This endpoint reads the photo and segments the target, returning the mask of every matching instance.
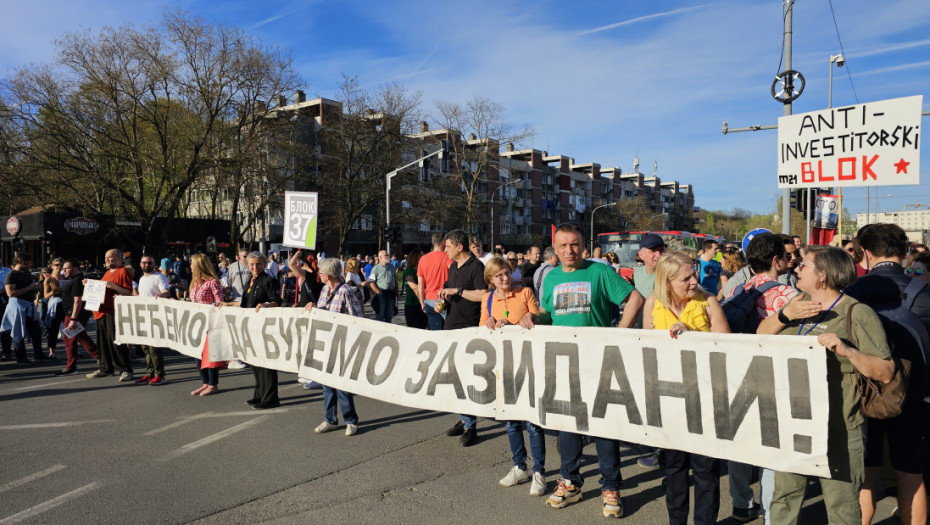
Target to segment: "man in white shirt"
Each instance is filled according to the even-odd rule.
[[[479,237],[475,236],[470,236],[469,248],[473,255],[480,260],[484,266],[495,254],[488,252],[484,252],[483,244]]]
[[[279,252],[275,251],[269,253],[269,262],[265,271],[275,279],[279,278],[278,277],[279,265],[278,260],[279,256]]]
[[[138,283],[138,296],[143,297],[169,297],[170,283],[165,275],[156,270],[155,259],[149,255],[144,255],[139,262],[143,274]],[[164,353],[163,348],[143,345],[142,349],[145,355],[147,367],[144,376],[134,382],[138,385],[146,384],[155,386],[165,384]]]

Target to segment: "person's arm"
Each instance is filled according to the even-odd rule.
[[[707,312],[710,323],[710,331],[716,333],[731,333],[726,317],[718,300],[714,297],[708,295],[707,299],[708,305]]]
[[[128,288],[111,281],[104,281],[106,289],[113,291],[116,295],[132,295],[133,291],[132,287],[131,280],[130,280]]]
[[[796,297],[791,300],[776,314],[772,315],[761,321],[757,330],[756,334],[777,334],[792,321],[799,319],[806,319],[815,315],[821,311],[821,304],[811,301],[802,301]]]
[[[306,281],[306,272],[298,262],[302,259],[302,254],[300,250],[298,250],[289,258],[288,263],[288,268],[292,269],[297,275],[300,279]]]
[[[418,295],[419,302],[421,309],[425,309],[425,284],[423,276],[419,275],[417,277],[417,289],[422,291],[422,293]]]
[[[19,289],[16,288],[15,285],[9,284],[5,285],[5,289],[7,294],[10,298],[14,297],[18,297],[25,294],[38,289],[41,285],[38,283],[32,283],[32,284],[23,288]]]
[[[420,296],[419,286],[412,275],[408,275],[404,278],[407,285],[413,293],[418,303],[422,303]]]
[[[481,301],[484,294],[488,292],[487,288],[481,288],[483,289],[467,290],[463,290],[461,297],[465,299],[470,301],[477,302]]]
[[[846,345],[835,333],[823,333],[818,336],[818,342],[829,350],[840,356],[846,357],[857,370],[865,376],[886,385],[892,380],[895,370],[894,361],[890,358],[883,358],[866,354],[853,347]]]
[[[640,310],[643,306],[645,302],[645,298],[637,290],[633,289],[626,300],[626,304],[623,315],[617,326],[621,328],[630,328],[636,321]]]
[[[643,318],[642,329],[655,329],[654,321],[652,313],[654,308],[655,303],[655,299],[654,295],[650,295],[644,302],[643,314]]]

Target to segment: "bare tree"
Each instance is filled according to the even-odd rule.
[[[27,67],[18,71],[8,85],[17,127],[27,143],[19,169],[41,183],[45,199],[79,208],[89,214],[109,214],[141,221],[146,245],[161,245],[165,231],[153,228],[156,217],[175,218],[183,215],[190,191],[208,179],[218,184],[220,164],[238,164],[243,171],[255,160],[254,148],[247,139],[262,115],[255,115],[256,101],[268,102],[272,95],[292,87],[298,81],[289,57],[233,27],[211,25],[180,12],[172,12],[157,27],[105,29],[98,34],[70,33],[56,42],[58,60],[52,65]]]
[[[379,217],[378,223],[384,224],[385,174],[402,165],[404,136],[412,132],[420,116],[421,94],[409,92],[404,86],[396,83],[388,84],[369,90],[359,85],[357,77],[344,76],[338,97],[342,105],[342,115],[336,124],[328,126],[321,132],[321,147],[324,154],[322,169],[317,180],[321,202],[329,203],[323,211],[329,215],[323,223],[324,233],[332,236],[336,242],[335,250],[327,249],[334,253],[343,253],[347,245],[349,233],[365,214]]]
[[[517,129],[505,120],[505,108],[499,103],[483,97],[473,96],[462,104],[446,101],[437,101],[436,106],[438,114],[435,118],[437,124],[443,128],[457,134],[451,142],[450,146],[454,152],[454,160],[449,163],[450,173],[455,185],[460,187],[459,193],[445,196],[447,200],[457,199],[461,209],[466,231],[473,232],[473,224],[486,224],[492,210],[480,197],[496,190],[501,183],[499,171],[499,148],[501,144],[513,143],[519,145],[534,135],[533,129],[527,126]]]
[[[619,214],[619,223],[622,230],[659,230],[663,229],[666,223],[666,218],[664,214],[656,214],[644,195],[620,200],[616,206]]]

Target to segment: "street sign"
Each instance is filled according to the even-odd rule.
[[[851,187],[856,186],[919,185],[920,131],[922,96],[912,96],[780,117],[778,123],[778,171],[777,179],[779,188],[815,188],[833,186]]]
[[[11,216],[8,220],[6,224],[6,228],[8,232],[11,236],[16,236],[20,232],[21,228],[21,222],[16,216]]]
[[[283,234],[283,245],[298,248],[316,249],[317,220],[318,216],[318,194],[314,192],[285,192],[285,212]]]

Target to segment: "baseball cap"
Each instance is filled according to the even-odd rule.
[[[654,250],[659,247],[666,247],[664,240],[658,235],[650,233],[643,236],[640,242],[640,248],[646,248]]]

